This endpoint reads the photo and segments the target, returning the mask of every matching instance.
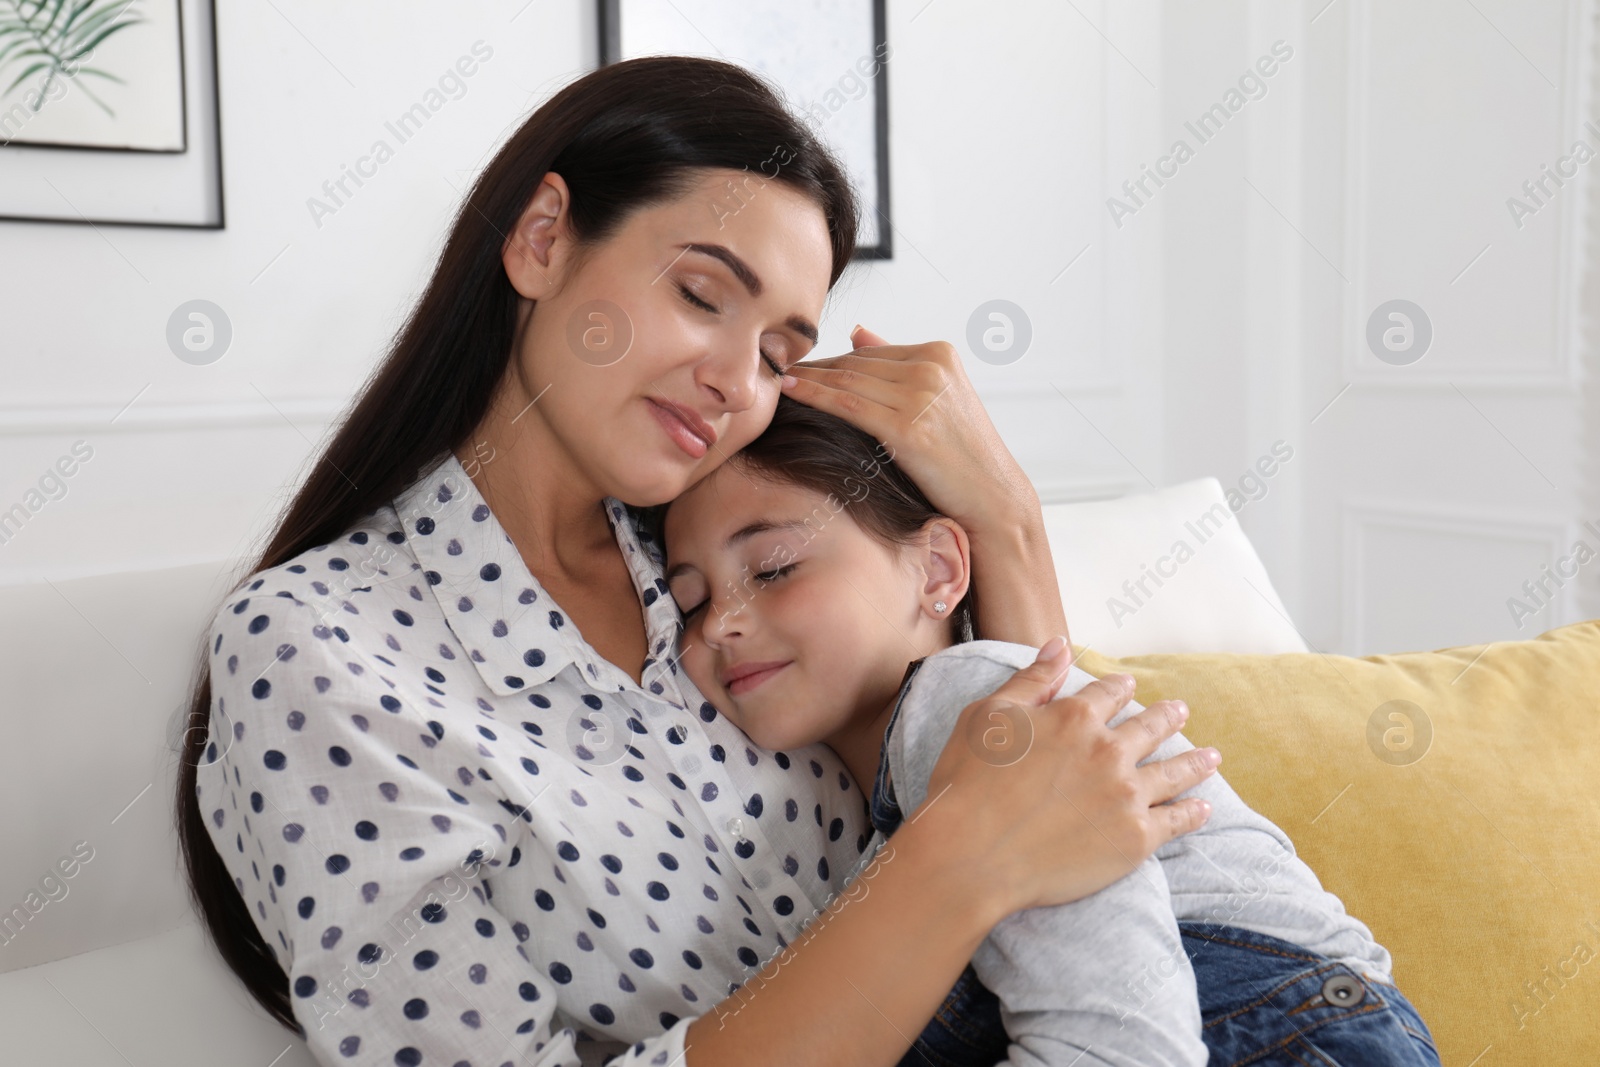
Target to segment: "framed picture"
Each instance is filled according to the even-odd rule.
[[[0,5],[0,220],[219,229],[224,225],[214,0],[11,0]]]
[[[891,53],[886,41],[885,0],[744,0],[734,5],[722,0],[598,0],[600,65],[649,54],[699,55],[739,63],[776,83],[811,130],[842,159],[863,207],[856,259],[890,259],[892,253],[889,190],[887,63]]]

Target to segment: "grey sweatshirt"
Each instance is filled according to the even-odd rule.
[[[1338,897],[1326,891],[1280,828],[1245,805],[1218,771],[1179,796],[1209,800],[1213,810],[1205,825],[1163,846],[1128,875],[1097,893],[1067,904],[1019,911],[997,924],[971,960],[979,979],[996,994],[1011,1043],[1009,1063],[1042,1067],[1109,1065],[1116,1067],[1204,1067],[1209,1055],[1203,1043],[1195,977],[1176,925],[1180,921],[1231,924],[1289,941],[1341,962],[1372,980],[1391,982],[1391,958],[1363,923],[1347,913]],[[931,655],[909,667],[882,743],[893,801],[907,818],[926,800],[928,779],[963,707],[991,693],[1037,656],[1036,648],[1007,642],[975,640]],[[1196,748],[1180,732],[1165,740],[1142,764],[1171,757]],[[1095,677],[1073,665],[1057,696],[1075,694]],[[888,838],[879,829],[849,879],[853,882]],[[1113,727],[1145,707],[1132,700],[1109,721]]]

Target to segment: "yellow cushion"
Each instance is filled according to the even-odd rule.
[[[1183,733],[1197,746],[1215,745],[1224,755],[1221,771],[1245,802],[1282,827],[1323,882],[1393,955],[1395,981],[1429,1024],[1445,1064],[1503,1067],[1600,1062],[1600,738],[1600,625],[1599,619],[1557,628],[1531,640],[1358,658],[1323,654],[1172,654],[1109,658],[1075,647],[1078,666],[1096,676],[1123,671],[1137,678],[1140,703],[1181,697],[1192,711]]]

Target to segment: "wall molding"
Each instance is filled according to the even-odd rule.
[[[1369,394],[1430,392],[1448,394],[1453,392],[1452,386],[1458,387],[1464,392],[1549,394],[1571,396],[1578,395],[1579,387],[1576,373],[1570,378],[1501,378],[1484,375],[1443,375],[1430,379],[1414,378],[1406,379],[1368,378],[1360,377],[1350,380],[1351,389]]]
[[[1577,236],[1584,215],[1586,194],[1593,181],[1585,167],[1579,171],[1572,194],[1562,197],[1559,204],[1556,285],[1551,311],[1555,350],[1552,362],[1525,370],[1433,370],[1425,366],[1384,368],[1364,350],[1365,319],[1375,305],[1367,290],[1367,213],[1369,38],[1373,0],[1355,0],[1348,26],[1347,128],[1349,133],[1346,173],[1344,265],[1351,282],[1345,311],[1341,360],[1342,375],[1355,386],[1398,390],[1468,388],[1566,393],[1575,391],[1579,383],[1577,311],[1580,297],[1578,259],[1583,250]],[[1594,0],[1563,0],[1566,18],[1560,82],[1562,139],[1568,145],[1582,118],[1586,76],[1590,73],[1589,49]]]
[[[260,398],[242,400],[165,403],[136,401],[130,405],[88,404],[30,407],[0,407],[0,436],[29,436],[90,431],[96,432],[148,433],[195,429],[237,429],[332,423],[342,414],[350,398],[341,396],[264,400]]]
[[[1579,412],[1600,412],[1600,182],[1591,182],[1583,189],[1586,212],[1582,236],[1583,264],[1578,312],[1580,393],[1578,398]],[[1600,517],[1600,416],[1580,420],[1578,505],[1582,512]],[[1590,31],[1590,63],[1582,111],[1591,112],[1595,101],[1600,99],[1600,32],[1595,29],[1600,10],[1590,10],[1585,17]],[[1579,617],[1600,618],[1600,573],[1587,573],[1578,578]]]
[[[1579,536],[1577,521],[1556,511],[1530,513],[1520,509],[1472,509],[1446,503],[1347,496],[1339,506],[1342,538],[1341,646],[1354,656],[1367,646],[1365,628],[1368,607],[1364,599],[1365,533],[1377,527],[1463,538],[1526,542],[1545,551],[1549,560],[1558,559]],[[1570,581],[1560,589],[1555,601],[1556,619],[1575,615],[1576,583]]]

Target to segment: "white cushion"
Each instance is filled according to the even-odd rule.
[[[1215,478],[1209,477],[1111,500],[1044,505],[1043,515],[1072,642],[1110,656],[1194,652],[1276,653],[1308,651]]]
[[[0,809],[12,815],[0,822],[0,973],[70,956],[166,931],[192,914],[178,867],[172,808],[181,720],[211,619],[231,585],[232,562],[216,561],[161,569],[7,586],[1,592],[11,624],[0,647],[0,675],[7,687],[0,758]]]
[[[0,1034],[4,1034],[4,1062],[19,1064],[72,1064],[81,1067],[126,1067],[131,1064],[171,1067],[215,1067],[220,1064],[284,1067],[315,1067],[316,1061],[303,1041],[280,1026],[257,1005],[208,942],[201,928],[192,920],[155,936],[0,975]],[[93,877],[94,860],[82,876]]]

